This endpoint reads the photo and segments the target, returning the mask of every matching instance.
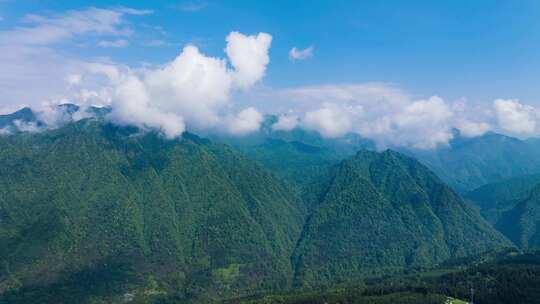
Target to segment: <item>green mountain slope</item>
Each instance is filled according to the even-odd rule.
[[[504,234],[518,246],[524,249],[540,249],[540,184],[537,184],[530,192],[529,196],[520,202],[513,208],[507,211],[502,214],[500,220],[496,223],[495,227]]]
[[[0,138],[0,244],[0,293],[12,292],[19,295],[28,302],[27,296],[49,297],[47,302],[70,303],[72,294],[80,303],[95,295],[112,296],[128,292],[141,296],[148,287],[153,292],[174,292],[181,298],[208,298],[257,290],[283,288],[288,286],[292,271],[289,259],[302,227],[304,210],[297,194],[263,168],[224,146],[215,145],[188,134],[181,140],[165,141],[155,134],[137,135],[126,129],[86,120],[56,130],[38,134],[22,134]]]
[[[464,197],[480,208],[482,215],[492,223],[497,222],[502,212],[503,212],[512,208],[519,202],[527,198],[530,192],[540,181],[540,176],[539,174],[514,177],[498,182],[485,185],[465,194]]]
[[[356,277],[388,273],[408,267],[433,265],[446,259],[478,253],[502,246],[510,246],[509,242],[463,202],[458,196],[425,167],[418,162],[388,149],[385,153],[362,151],[353,157],[342,162],[332,173],[326,185],[319,187],[318,200],[305,226],[293,258],[296,284],[311,286],[328,282],[348,281]]]
[[[473,138],[462,138],[456,132],[456,137],[451,141],[449,146],[427,151],[417,150],[404,151],[407,155],[412,155],[431,169],[443,180],[456,190],[460,192],[465,193],[486,184],[500,181],[508,178],[540,173],[540,158],[536,157],[540,154],[540,144],[536,141],[525,141],[494,133],[488,133],[482,136]]]
[[[342,138],[334,139],[323,138],[317,132],[309,131],[298,128],[288,131],[273,130],[272,126],[277,120],[277,116],[267,115],[259,131],[244,137],[238,137],[213,134],[208,134],[212,139],[228,144],[252,158],[258,161],[284,179],[302,188],[313,181],[327,174],[330,167],[337,164],[343,159],[353,155],[362,148],[374,148],[374,144],[370,141],[351,134]]]

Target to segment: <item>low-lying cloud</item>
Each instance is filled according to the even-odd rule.
[[[277,98],[288,105],[288,113],[279,115],[277,123],[272,127],[276,130],[289,130],[298,127],[319,132],[323,137],[334,138],[353,133],[374,140],[380,148],[395,146],[404,146],[422,149],[429,149],[448,144],[454,135],[453,129],[459,129],[462,136],[473,137],[482,135],[489,131],[500,132],[520,137],[539,135],[539,125],[540,113],[536,108],[522,104],[515,100],[495,100],[491,106],[482,107],[462,101],[449,102],[438,96],[423,98],[417,98],[392,85],[377,83],[366,83],[364,84],[335,84],[292,88],[281,90],[276,94]]]

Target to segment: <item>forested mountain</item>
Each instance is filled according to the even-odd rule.
[[[316,206],[310,206],[313,211],[307,221],[293,258],[296,284],[312,286],[327,282],[337,282],[350,280],[360,276],[376,275],[382,272],[391,273],[403,268],[433,265],[446,259],[478,253],[502,246],[510,246],[509,242],[461,200],[459,196],[436,177],[432,172],[415,160],[392,151],[388,150],[382,153],[363,151],[344,161],[334,169],[327,183],[318,187]]]
[[[504,234],[518,246],[524,249],[540,249],[540,184],[537,184],[530,192],[527,198],[521,201],[511,209],[503,213],[500,218],[495,227]]]
[[[526,141],[490,132],[479,137],[465,138],[459,135],[459,131],[455,131],[455,138],[449,142],[449,146],[430,150],[402,150],[407,154],[412,155],[431,169],[443,180],[460,193],[466,193],[483,185],[514,177],[540,173],[540,144],[536,141],[530,140]]]
[[[332,140],[323,139],[317,134],[300,130],[286,132],[269,130],[271,123],[266,123],[260,133],[235,140],[214,135],[214,139],[229,143],[233,148],[187,133],[175,140],[167,140],[157,133],[117,126],[104,119],[108,108],[91,108],[94,117],[75,122],[68,120],[57,128],[43,129],[39,132],[14,132],[0,137],[0,243],[7,245],[0,247],[0,294],[12,303],[45,302],[63,303],[80,302],[122,302],[126,296],[142,303],[167,299],[174,303],[188,300],[201,302],[262,292],[332,284],[433,266],[448,259],[472,255],[512,244],[488,224],[429,169],[415,160],[390,150],[380,153],[363,150],[349,157],[354,149],[374,149],[372,143],[355,136]],[[72,115],[78,110],[65,104],[64,113]]]
[[[478,137],[469,138],[461,136],[459,130],[454,130],[454,137],[447,146],[440,146],[435,149],[422,150],[399,147],[389,147],[395,150],[415,158],[435,172],[440,178],[454,189],[460,193],[466,193],[484,185],[523,175],[540,174],[540,142],[536,140],[523,140],[491,132]],[[223,136],[211,136],[216,140],[229,144],[281,173],[285,176],[297,181],[305,180],[305,174],[317,173],[329,163],[335,163],[353,155],[360,149],[377,150],[374,142],[354,134],[348,134],[340,138],[331,139],[322,137],[315,132],[306,131],[299,128],[288,131],[276,131],[271,128],[276,121],[276,116],[267,116],[264,124],[260,131],[247,137],[239,138],[234,138]],[[308,162],[313,172],[305,171],[305,162]]]
[[[0,138],[0,244],[0,293],[16,293],[24,303],[33,302],[73,303],[89,301],[91,297],[114,295],[129,292],[139,295],[174,292],[181,298],[210,298],[228,294],[240,294],[244,291],[286,288],[292,275],[289,259],[303,224],[304,210],[297,194],[266,170],[225,146],[215,145],[187,133],[182,139],[167,141],[153,133],[138,135],[129,130],[90,120],[84,120],[53,131],[34,134],[27,133]]]
[[[252,158],[260,162],[273,171],[279,176],[301,187],[305,186],[315,179],[327,174],[330,167],[338,163],[345,158],[352,156],[360,149],[376,149],[373,142],[353,134],[348,134],[342,138],[332,139],[324,138],[316,132],[308,131],[298,128],[288,131],[274,130],[272,126],[277,122],[277,117],[273,115],[267,115],[259,131],[247,136],[237,137],[213,133],[207,135],[214,140],[228,144]]]
[[[389,147],[417,159],[432,170],[445,182],[460,193],[465,194],[487,184],[495,183],[516,177],[527,175],[540,174],[540,141],[533,139],[523,140],[491,132],[478,137],[469,138],[461,136],[459,130],[454,130],[454,137],[447,146],[440,146],[435,149],[426,150]],[[351,133],[339,138],[325,138],[316,132],[297,128],[287,131],[276,130],[272,127],[277,121],[277,115],[267,115],[259,131],[249,135],[240,137],[228,136],[214,132],[206,132],[202,134],[214,141],[227,144],[258,161],[274,171],[277,175],[295,183],[302,185],[326,172],[329,167],[348,157],[352,156],[361,149],[376,150],[376,146],[373,141]],[[8,115],[0,115],[0,129],[12,125],[17,121],[42,123],[28,107]],[[65,123],[80,108],[73,104],[64,104],[59,106],[62,110]],[[103,117],[111,110],[107,108],[90,107],[81,114]]]
[[[483,216],[492,223],[495,223],[503,212],[513,208],[516,204],[525,199],[529,196],[530,192],[540,181],[540,174],[536,174],[532,175],[528,175],[515,177],[491,184],[487,184],[465,194],[464,198],[476,205],[480,210]]]

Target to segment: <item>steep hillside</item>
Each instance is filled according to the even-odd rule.
[[[515,177],[498,182],[485,185],[465,194],[464,197],[480,208],[482,215],[492,223],[497,222],[502,212],[512,208],[519,202],[527,198],[530,192],[540,181],[540,175],[536,174]]]
[[[408,267],[433,265],[446,259],[474,254],[502,246],[510,246],[509,242],[463,202],[458,195],[444,184],[430,171],[418,162],[393,151],[388,150],[382,153],[362,151],[353,157],[344,161],[333,170],[327,184],[319,187],[317,205],[311,207],[313,211],[305,226],[293,258],[296,284],[311,286],[328,282],[346,281],[356,277],[387,273]]]
[[[182,140],[166,141],[156,134],[137,135],[131,130],[86,120],[55,130],[37,134],[20,134],[0,138],[0,244],[0,293],[9,293],[25,302],[45,298],[50,302],[61,303],[84,302],[96,296],[118,296],[127,292],[140,296],[147,293],[174,292],[181,298],[207,298],[250,291],[288,287],[292,272],[289,259],[301,229],[304,217],[303,207],[296,193],[261,167],[224,146],[215,145],[188,134]]]
[[[528,197],[520,202],[513,208],[507,211],[502,214],[500,220],[496,223],[495,227],[504,234],[517,245],[523,249],[540,249],[540,183],[530,191],[530,192]]]

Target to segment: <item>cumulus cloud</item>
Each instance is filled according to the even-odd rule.
[[[233,116],[228,117],[224,120],[225,126],[230,134],[237,135],[244,135],[258,130],[264,118],[262,114],[253,107],[249,107],[241,111],[237,114]]]
[[[234,104],[230,102],[231,92],[236,89],[246,89],[261,79],[269,61],[268,52],[272,37],[265,33],[249,36],[234,31],[227,38],[226,52],[229,58],[217,58],[204,55],[193,45],[186,46],[174,60],[158,68],[149,68],[139,71],[124,67],[107,64],[92,64],[87,66],[88,73],[105,75],[109,82],[109,86],[98,91],[93,90],[82,96],[100,97],[103,101],[109,101],[112,109],[111,119],[119,123],[160,130],[169,138],[180,135],[188,126],[193,130],[213,128],[226,131],[232,134],[242,135],[258,129],[264,117],[255,109],[250,107],[235,114]]]
[[[289,52],[289,59],[292,61],[300,60],[304,60],[312,57],[314,48],[315,47],[311,46],[310,47],[303,49],[298,49],[294,46]]]
[[[268,51],[272,41],[272,36],[266,33],[259,33],[258,35],[248,36],[242,34],[238,32],[232,32],[226,37],[227,43],[225,51],[234,69],[232,74],[234,83],[243,89],[251,86],[263,77],[268,63],[270,62]]]
[[[498,99],[494,101],[494,105],[497,121],[501,129],[512,134],[520,136],[527,136],[539,134],[539,127],[540,111],[532,106],[522,104],[517,100],[512,100]]]
[[[352,117],[354,111],[355,110],[347,106],[342,106],[331,103],[324,103],[321,108],[311,111],[306,112],[302,122],[304,127],[308,129],[318,131],[323,137],[340,137],[352,131],[353,124]],[[358,107],[357,110],[362,111],[362,107]]]
[[[292,130],[298,126],[299,122],[299,118],[297,115],[291,114],[282,114],[278,116],[278,118],[277,122],[272,125],[272,129],[277,131],[279,130],[284,131],[288,131]]]

